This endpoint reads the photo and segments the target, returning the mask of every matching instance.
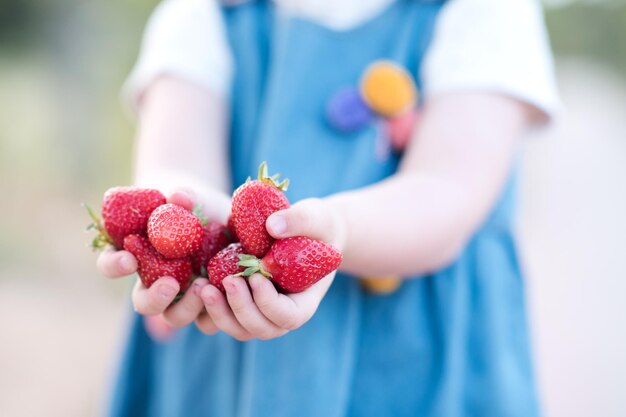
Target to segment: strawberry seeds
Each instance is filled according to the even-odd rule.
[[[92,246],[98,250],[109,244],[118,249],[123,248],[134,255],[138,263],[137,272],[144,286],[149,287],[160,277],[169,276],[177,280],[183,293],[194,278],[200,276],[208,278],[210,282],[223,292],[222,280],[231,274],[247,277],[255,273],[261,273],[272,281],[279,291],[287,293],[302,292],[338,268],[342,259],[341,253],[331,245],[306,237],[294,237],[276,240],[270,236],[265,227],[266,220],[272,213],[291,207],[285,193],[289,180],[277,181],[278,176],[268,177],[267,166],[264,161],[259,168],[258,179],[248,181],[234,191],[232,201],[232,212],[227,226],[214,222],[209,223],[195,214],[178,205],[166,203],[166,199],[158,190],[133,187],[115,187],[105,193],[102,205],[103,222],[95,212],[87,207],[94,224],[89,227],[98,230],[98,235],[93,239]]]

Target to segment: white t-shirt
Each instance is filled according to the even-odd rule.
[[[422,65],[422,87],[426,97],[452,91],[487,91],[509,95],[534,106],[546,116],[552,116],[559,106],[552,59],[540,6],[537,0],[449,0],[443,7],[437,21],[433,39]],[[199,84],[227,98],[233,73],[233,60],[226,37],[224,25],[217,0],[164,0],[154,11],[146,28],[139,58],[126,84],[126,92],[134,102],[155,77],[165,74],[178,76]],[[279,12],[305,18],[339,31],[359,25],[383,11],[393,0],[273,0]],[[235,0],[224,0],[225,4],[242,2]]]

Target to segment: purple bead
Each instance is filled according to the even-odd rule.
[[[362,128],[368,124],[374,117],[373,113],[361,97],[359,90],[351,86],[340,90],[333,95],[327,105],[327,116],[329,124],[336,129],[343,132],[353,132]]]

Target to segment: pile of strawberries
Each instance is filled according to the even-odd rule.
[[[260,165],[258,180],[249,180],[234,191],[232,199],[232,212],[227,225],[206,221],[198,213],[202,210],[189,211],[175,204],[168,204],[164,195],[157,190],[132,187],[115,187],[105,193],[102,206],[102,219],[92,210],[87,208],[94,223],[89,228],[95,228],[98,232],[91,245],[98,249],[110,244],[119,249],[125,249],[136,257],[138,264],[138,274],[144,286],[149,287],[159,278],[165,276],[174,277],[180,284],[181,292],[185,291],[193,279],[200,276],[207,277],[211,283],[224,292],[222,282],[228,275],[249,276],[258,272],[270,279],[279,291],[287,293],[301,292],[338,268],[342,258],[340,252],[330,244],[301,236],[275,240],[269,235],[265,226],[267,218],[274,212],[288,208],[290,204],[284,193],[288,184],[287,180],[277,183],[277,176],[271,177],[267,176],[267,166],[265,162]]]

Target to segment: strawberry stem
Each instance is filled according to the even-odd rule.
[[[263,182],[274,186],[282,191],[287,191],[289,184],[289,179],[285,179],[278,183],[278,181],[280,174],[278,173],[270,177],[268,173],[267,162],[263,161],[259,167],[258,176],[258,180]]]
[[[260,273],[264,276],[268,278],[272,277],[271,273],[270,273],[263,268],[262,261],[256,257],[252,255],[240,254],[238,256],[240,260],[237,265],[247,268],[245,270],[233,276],[239,276],[248,277],[255,273]]]
[[[268,178],[268,170],[267,163],[268,162],[264,161],[259,165],[258,178],[259,180],[263,180],[267,178]]]
[[[92,241],[90,245],[94,250],[98,250],[103,248],[108,245],[113,245],[113,241],[103,226],[100,217],[91,207],[84,203],[81,204],[87,211],[93,223],[89,224],[86,230],[95,229],[98,233]]]
[[[193,207],[192,212],[200,221],[203,226],[207,226],[208,224],[208,220],[204,213],[202,204],[198,203]]]

